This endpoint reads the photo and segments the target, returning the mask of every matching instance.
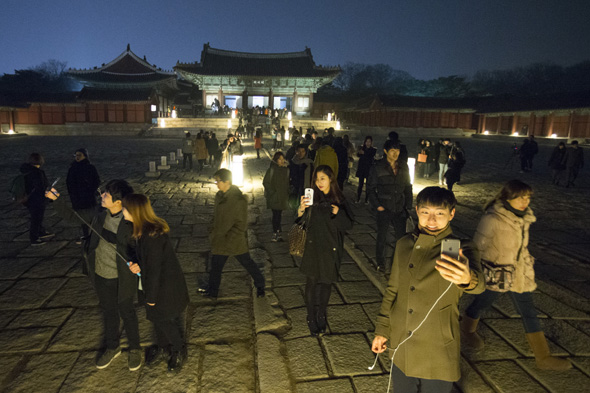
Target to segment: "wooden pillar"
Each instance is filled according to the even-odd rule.
[[[206,98],[207,96],[206,91],[203,87],[202,94],[202,103],[204,111],[206,108],[207,110],[207,102]]]
[[[553,133],[554,119],[554,112],[551,112],[549,116],[549,124],[546,137],[550,137]]]
[[[312,116],[313,104],[313,92],[310,92],[309,95],[309,115]]]
[[[572,132],[573,120],[575,115],[575,111],[570,111],[568,122],[567,135],[568,140],[573,137],[571,136]]]
[[[218,92],[218,99],[220,103],[220,104],[223,108],[224,103],[223,98],[223,91],[221,85]]]
[[[535,129],[536,117],[533,111],[530,115],[529,118],[529,135],[534,136],[535,134]]]
[[[480,115],[480,127],[479,132],[483,134],[484,132],[485,134],[486,128],[485,130],[486,124],[486,115],[484,114],[482,115]]]
[[[512,125],[512,130],[511,134],[514,134],[516,132],[516,128],[518,123],[518,116],[517,114],[513,114]]]
[[[9,112],[9,130],[11,130],[16,131],[14,127],[15,127],[14,115],[14,111],[12,108]],[[590,125],[590,122],[589,123]]]
[[[502,119],[502,115],[499,115],[498,118],[496,132],[497,135],[499,135],[501,130]]]
[[[274,110],[274,93],[272,89],[272,87],[269,91],[269,107],[271,111]]]
[[[292,100],[292,106],[291,110],[293,113],[294,116],[297,109],[297,100],[298,94],[296,88],[293,93]]]

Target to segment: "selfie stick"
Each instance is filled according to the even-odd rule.
[[[414,334],[424,323],[437,304],[444,296],[450,289],[454,283],[451,282],[443,293],[439,297],[434,303],[424,318],[416,328],[412,330],[409,336],[397,345],[393,352],[391,359],[391,365],[390,374],[387,392],[388,393],[390,392],[391,384],[391,378],[394,364],[393,361],[396,353],[400,346],[410,339]],[[379,355],[377,353],[374,363],[371,367],[368,367],[368,370],[373,370],[376,365]]]
[[[74,210],[72,208],[72,210],[79,220],[83,223],[93,232],[101,239],[105,241],[106,244],[113,248],[116,254],[117,255],[128,265],[126,266],[130,266],[130,264],[117,250],[115,246],[114,246],[105,239],[89,224]],[[59,196],[52,191],[50,191],[51,193],[57,197]],[[135,274],[139,277],[141,277],[141,273],[139,273]],[[55,184],[59,178],[53,183]]]

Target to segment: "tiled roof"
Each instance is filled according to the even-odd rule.
[[[127,50],[109,63],[93,69],[82,69],[84,70],[70,69],[68,72],[71,76],[83,82],[92,83],[116,84],[135,83],[150,83],[157,82],[169,79],[177,79],[173,71],[164,71],[154,65],[150,65],[145,57],[141,59],[130,50],[129,44]]]
[[[75,103],[76,101],[77,92],[41,92],[35,91],[31,92],[21,91],[8,91],[4,92],[0,92],[0,107],[7,107],[22,108],[30,106],[31,103]]]
[[[478,113],[484,113],[517,112],[523,111],[542,110],[576,109],[579,108],[590,108],[590,91],[585,92],[553,94],[545,96],[533,97],[499,96],[482,99],[478,107]]]
[[[145,102],[149,101],[152,94],[152,88],[136,89],[104,89],[84,87],[78,96],[78,101],[96,101],[139,102]]]
[[[263,77],[267,76],[288,77],[331,77],[337,75],[340,71],[340,67],[326,67],[316,66],[309,48],[301,52],[279,53],[270,54],[264,53],[253,53],[229,51],[212,48],[206,43],[201,55],[201,61],[193,63],[179,63],[174,67],[177,71],[203,75],[217,75],[258,76]]]

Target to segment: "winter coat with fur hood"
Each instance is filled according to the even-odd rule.
[[[536,288],[534,269],[534,259],[528,251],[529,235],[529,226],[537,220],[531,209],[527,207],[524,217],[519,217],[505,208],[501,201],[497,201],[486,210],[478,225],[473,239],[480,252],[482,261],[488,261],[502,265],[514,265],[515,269],[513,276],[511,291],[516,293],[533,292]]]

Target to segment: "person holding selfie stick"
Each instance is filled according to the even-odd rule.
[[[305,219],[307,223],[307,234],[305,247],[300,267],[300,271],[307,276],[305,291],[305,300],[307,308],[307,323],[311,335],[317,335],[326,331],[327,323],[327,308],[331,292],[332,283],[337,281],[343,252],[343,240],[345,232],[353,226],[353,214],[338,186],[336,176],[330,167],[326,165],[319,165],[314,172],[312,180],[313,188],[305,190],[305,194],[301,198],[297,221]]]
[[[510,266],[514,268],[511,279],[494,286],[488,285],[485,292],[476,296],[466,310],[461,325],[461,329],[468,345],[481,350],[485,343],[476,331],[480,316],[503,292],[507,292],[522,318],[527,339],[535,357],[537,367],[544,370],[566,370],[572,367],[569,360],[551,356],[547,342],[537,315],[537,311],[534,305],[532,293],[536,288],[534,269],[534,259],[528,251],[530,225],[537,220],[529,206],[533,192],[529,185],[519,180],[511,180],[506,183],[495,198],[485,205],[485,212],[476,230],[474,240],[481,253],[482,261],[499,266]]]
[[[480,293],[484,290],[484,279],[477,249],[468,242],[461,243],[453,234],[450,224],[455,215],[456,200],[453,193],[440,187],[427,187],[418,194],[416,201],[418,224],[414,230],[401,238],[396,245],[392,270],[377,319],[372,349],[376,353],[382,353],[389,348],[394,356],[391,370],[394,392],[408,392],[439,393],[450,392],[454,381],[460,380],[460,347],[458,303],[463,292]]]

